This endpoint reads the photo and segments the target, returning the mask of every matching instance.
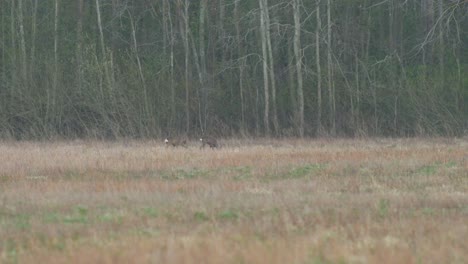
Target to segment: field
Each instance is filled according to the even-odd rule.
[[[0,263],[468,263],[468,139],[430,139],[391,139],[223,140],[219,150],[199,149],[195,140],[186,148],[165,148],[161,141],[128,141],[110,142],[88,141],[56,142],[0,142]]]

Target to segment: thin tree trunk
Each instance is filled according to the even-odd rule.
[[[31,42],[30,57],[29,70],[28,85],[32,88],[35,86],[34,79],[33,80],[34,74],[33,76],[34,71],[34,67],[36,64],[35,60],[36,42],[37,22],[37,14],[38,0],[34,0],[33,11],[31,26]]]
[[[12,74],[11,79],[12,85],[10,85],[12,95],[15,92],[17,84],[17,74],[18,70],[16,65],[18,64],[17,59],[17,55],[16,48],[17,50],[16,41],[16,30],[15,17],[16,19],[15,12],[15,5],[16,1],[11,1],[10,18],[11,23],[10,23],[11,45],[11,76]]]
[[[164,23],[165,25],[165,36],[167,33],[169,41],[168,41],[170,48],[170,56],[169,60],[170,68],[170,94],[171,92],[170,101],[170,117],[169,126],[171,130],[174,129],[174,124],[176,117],[176,107],[175,96],[174,73],[174,34],[172,18],[171,11],[171,1],[167,0],[163,0],[163,19],[168,20]],[[165,18],[167,13],[167,19]]]
[[[189,58],[190,54],[189,49],[189,14],[188,9],[189,11],[189,0],[185,0],[185,7],[184,11],[185,17],[184,43],[185,51],[185,79],[186,101],[186,134],[189,134],[190,130],[190,102],[189,81]]]
[[[355,72],[356,90],[355,95],[356,99],[356,103],[355,112],[352,118],[353,118],[353,131],[354,135],[358,134],[356,133],[359,129],[360,110],[359,109],[360,100],[359,98],[361,82],[360,78],[360,74],[359,57],[358,51],[356,51],[354,56],[355,62]]]
[[[219,0],[219,6],[218,4],[219,10],[219,18],[217,27],[218,29],[218,37],[220,41],[220,43],[223,43],[226,34],[225,31],[224,27],[225,11],[225,5],[224,1],[226,0]],[[222,51],[221,61],[220,64],[223,65],[227,58],[227,54],[226,49],[223,48]]]
[[[267,38],[265,22],[265,8],[263,0],[259,0],[260,10],[260,27],[261,35],[262,51],[263,71],[264,93],[264,122],[265,136],[269,136],[270,132],[269,125],[269,94],[268,71],[268,61],[267,42]]]
[[[20,40],[20,44],[21,72],[21,82],[22,86],[26,86],[27,84],[27,60],[26,49],[25,36],[24,27],[23,10],[22,6],[23,2],[23,0],[18,0],[18,20],[19,26]]]
[[[296,68],[294,53],[294,38],[288,37],[288,45],[287,49],[288,59],[288,82],[290,97],[290,102],[292,111],[292,115],[291,119],[293,122],[294,129],[298,128],[297,127],[297,123],[296,120],[298,116],[297,112],[298,108],[297,103],[297,88],[295,83],[296,77],[295,66]]]
[[[147,88],[146,81],[144,76],[140,58],[139,56],[136,35],[136,26],[134,22],[133,17],[129,10],[127,10],[130,18],[131,30],[133,49],[134,55],[137,61],[138,70],[143,90],[143,99],[145,115],[145,121],[150,121],[149,124],[152,124],[151,120],[153,120],[150,109],[149,105],[149,101]],[[149,129],[153,130],[153,126]]]
[[[180,30],[184,47],[185,65],[185,102],[186,122],[186,126],[185,131],[188,135],[190,131],[190,98],[189,83],[190,79],[189,60],[190,53],[189,48],[189,15],[188,11],[189,5],[189,1],[185,0],[183,4],[182,4],[182,0],[178,0],[179,11],[180,15]],[[182,5],[183,5],[183,11],[182,9]]]
[[[321,75],[320,52],[320,32],[321,28],[320,7],[320,0],[317,0],[316,7],[316,30],[315,34],[316,42],[316,56],[317,78],[317,134],[320,135],[322,130],[322,99],[321,82],[322,84]]]
[[[421,2],[422,12],[423,14],[424,32],[427,37],[430,33],[431,35],[431,30],[434,25],[434,5],[433,0],[422,0]],[[422,43],[425,47],[422,53],[423,57],[423,64],[428,65],[426,64],[431,64],[433,59],[433,44],[430,42]]]
[[[241,112],[241,119],[240,128],[241,134],[245,134],[245,117],[244,94],[244,76],[245,58],[243,58],[242,44],[240,34],[239,8],[239,4],[240,0],[235,0],[234,15],[234,20],[236,31],[237,49],[239,60],[239,89]]]
[[[113,89],[109,70],[107,64],[107,53],[105,45],[104,35],[103,30],[101,18],[100,5],[99,0],[95,0],[96,5],[96,9],[97,19],[100,37],[100,43],[102,55],[102,59],[104,67],[105,76],[108,88],[111,91]]]
[[[195,45],[195,41],[191,33],[190,35],[191,43],[192,43],[193,63],[194,64],[198,74],[199,84],[200,84],[200,88],[196,90],[197,94],[198,102],[198,120],[199,124],[202,134],[204,134],[205,130],[205,128],[202,119],[201,93],[200,90],[202,90],[203,82],[203,75],[199,60],[198,53]]]
[[[273,53],[271,41],[270,30],[270,23],[268,2],[267,0],[263,0],[264,13],[265,19],[264,18],[265,25],[266,39],[268,51],[268,57],[270,78],[272,98],[272,116],[274,129],[276,137],[279,133],[279,124],[277,114],[276,90],[276,84],[274,68],[275,64],[274,63]]]
[[[439,30],[438,34],[439,40],[439,69],[440,73],[441,87],[445,87],[445,68],[444,53],[445,49],[444,36],[444,29],[441,21],[438,26]],[[440,0],[438,2],[438,20],[442,21],[443,12],[443,2],[444,1]]]
[[[301,44],[300,40],[301,34],[300,9],[300,0],[293,0],[294,24],[295,31],[294,38],[294,51],[296,63],[297,78],[297,82],[298,106],[299,106],[298,113],[298,132],[301,139],[304,135],[304,105],[303,86],[302,63]]]
[[[390,80],[390,88],[395,92],[394,99],[393,108],[394,106],[393,113],[393,120],[392,124],[393,128],[392,128],[394,133],[398,132],[397,131],[398,109],[398,91],[399,87],[396,84],[397,72],[396,74],[397,69],[396,64],[392,62],[389,69],[390,73],[389,72]],[[395,6],[394,0],[389,0],[389,23],[388,21],[389,27],[389,37],[388,41],[389,45],[389,53],[392,54],[397,53],[396,46],[395,18],[398,16],[395,13],[397,12],[397,8]]]
[[[5,42],[6,38],[5,27],[5,18],[7,15],[7,10],[6,8],[2,8],[1,19],[1,36],[2,42],[1,40],[2,46],[6,47],[6,43]],[[2,48],[2,61],[3,63],[1,64],[2,78],[2,84],[4,84],[7,82],[6,71],[7,64],[6,59],[6,48]],[[5,99],[4,100],[5,96],[3,96],[2,105],[0,105],[0,106],[0,110],[4,110],[5,109],[1,109],[4,105],[3,103]]]
[[[456,23],[456,33],[457,31],[456,39],[458,43],[457,44],[453,44],[453,51],[456,62],[457,68],[457,75],[458,79],[456,87],[455,85],[454,87],[456,91],[455,94],[455,102],[457,111],[459,112],[463,111],[464,107],[464,101],[465,103],[463,92],[464,87],[463,82],[462,66],[461,65],[460,57],[462,47],[460,45],[461,42],[460,31],[459,27],[458,22],[454,22]]]
[[[78,10],[77,31],[77,45],[76,49],[77,71],[77,86],[80,91],[83,87],[83,81],[84,83],[83,76],[83,64],[82,59],[83,51],[82,53],[83,39],[83,8],[84,0],[79,0],[78,3]]]
[[[204,113],[206,109],[206,91],[207,87],[206,76],[206,61],[205,48],[206,50],[205,43],[205,21],[207,5],[207,0],[201,0],[200,4],[199,25],[199,37],[198,35],[199,40],[200,60],[199,70],[200,80],[200,88],[201,96],[199,96],[199,115],[200,129],[202,130],[202,134],[205,130]]]
[[[112,10],[112,19],[110,23],[111,36],[110,37],[110,43],[111,51],[115,51],[117,49],[118,33],[118,26],[120,7],[120,0],[111,0]]]
[[[46,120],[49,124],[47,125],[53,125],[49,123],[53,120],[52,119],[51,115],[54,115],[56,110],[56,95],[58,87],[58,34],[59,12],[59,0],[55,0],[55,4],[54,27],[54,70],[53,77],[52,90],[48,94],[48,99],[46,115]]]
[[[327,5],[327,47],[328,81],[329,104],[331,134],[334,135],[336,134],[336,129],[335,106],[335,96],[333,80],[333,75],[332,54],[331,56],[332,48],[331,44],[332,40],[332,36],[331,13],[331,0],[328,0]]]

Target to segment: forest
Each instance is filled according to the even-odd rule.
[[[92,0],[5,0],[0,3],[0,138],[21,140],[91,138],[155,138],[180,135],[193,136],[200,135],[262,137],[367,137],[460,136],[468,133],[468,0],[378,0],[351,0],[343,1],[321,0]]]

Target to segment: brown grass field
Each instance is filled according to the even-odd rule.
[[[468,263],[468,139],[427,138],[423,139],[394,139],[220,140],[222,148],[215,150],[199,149],[198,142],[191,141],[188,148],[165,148],[163,141],[130,141],[110,142],[88,141],[56,142],[0,142],[0,263]]]

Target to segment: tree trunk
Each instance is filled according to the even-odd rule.
[[[438,20],[440,21],[438,26],[439,32],[438,31],[439,59],[439,71],[441,84],[441,88],[445,86],[445,69],[444,52],[446,48],[445,49],[444,36],[444,27],[442,26],[443,14],[444,10],[443,9],[443,1],[441,0],[439,1],[438,2]]]
[[[25,34],[24,27],[23,10],[22,6],[23,4],[23,0],[18,0],[18,21],[19,25],[20,43],[20,59],[21,75],[20,73],[21,79],[21,85],[24,87],[28,86],[27,85],[27,60],[26,49]]]
[[[190,131],[190,92],[189,89],[190,75],[189,55],[190,57],[189,44],[189,14],[188,10],[189,6],[189,0],[185,0],[182,4],[182,0],[178,0],[178,5],[180,21],[179,23],[181,35],[184,47],[185,67],[185,108],[186,116],[185,133],[188,135]],[[181,9],[183,4],[183,10]]]
[[[163,18],[164,30],[164,34],[167,35],[166,40],[169,43],[164,43],[164,45],[169,45],[170,49],[169,62],[170,70],[170,115],[169,126],[170,130],[174,130],[174,124],[176,117],[176,103],[175,99],[176,95],[174,81],[174,32],[171,11],[171,1],[167,0],[162,0],[163,4]],[[167,18],[165,17],[167,13]]]
[[[294,129],[298,129],[298,124],[297,119],[298,115],[297,94],[297,88],[296,83],[297,75],[294,69],[296,66],[294,52],[294,37],[288,37],[288,45],[287,49],[288,59],[288,82],[290,99],[291,111],[292,115],[290,117]]]
[[[46,121],[49,125],[53,125],[49,122],[52,122],[52,116],[56,114],[56,101],[58,85],[58,34],[59,12],[59,0],[55,0],[55,4],[54,27],[54,66],[53,77],[52,90],[48,94],[48,99],[46,115]]]
[[[265,136],[269,136],[270,132],[269,125],[269,94],[268,71],[268,59],[267,42],[267,38],[265,20],[265,8],[263,0],[259,0],[260,10],[260,28],[261,36],[262,52],[263,72],[264,94],[264,122]]]
[[[205,130],[205,123],[204,121],[206,117],[204,115],[206,109],[207,85],[206,79],[207,79],[206,73],[207,73],[206,67],[205,42],[205,21],[207,5],[207,0],[201,0],[200,4],[199,21],[199,37],[198,35],[199,40],[200,66],[199,72],[200,76],[200,89],[201,94],[199,97],[199,115],[200,129],[202,130],[202,134]]]
[[[100,37],[100,43],[102,55],[103,69],[104,67],[105,76],[108,88],[111,91],[113,89],[110,75],[110,72],[107,65],[108,60],[107,59],[107,53],[105,45],[104,36],[101,18],[100,5],[99,0],[95,0],[96,5],[96,9],[97,19]]]
[[[82,90],[84,81],[83,70],[83,64],[82,59],[83,53],[82,49],[83,45],[83,8],[84,0],[79,0],[78,3],[78,14],[76,30],[77,30],[77,45],[76,49],[77,71],[77,86],[78,90]]]
[[[301,139],[304,135],[304,105],[303,86],[302,63],[301,44],[300,40],[301,34],[300,7],[300,0],[293,0],[294,24],[295,31],[294,38],[294,51],[296,63],[297,78],[297,82],[298,106],[299,106],[298,113],[298,132]]]
[[[6,47],[5,47],[1,49],[2,53],[1,59],[2,63],[0,66],[1,67],[2,75],[2,85],[0,85],[1,88],[7,81],[6,72],[7,63],[6,58]],[[5,26],[5,18],[7,15],[7,9],[2,7],[1,12],[1,39],[4,41],[6,39]],[[5,96],[3,96],[2,104],[0,106],[0,110],[5,110],[3,109],[2,109]],[[5,46],[6,46],[6,42],[1,43]]]
[[[434,24],[434,5],[433,0],[422,0],[421,6],[422,8],[423,20],[424,26],[424,30],[426,37],[425,43],[423,43],[424,49],[422,53],[423,57],[423,64],[431,64],[432,62],[433,45],[431,41],[429,41],[430,33],[431,35],[431,30]]]
[[[327,5],[327,47],[328,81],[329,105],[329,110],[331,130],[331,134],[334,136],[336,133],[336,128],[335,107],[335,98],[333,74],[332,52],[332,46],[331,44],[332,40],[332,36],[331,13],[331,0],[328,0]]]
[[[16,48],[17,50],[16,39],[16,34],[15,13],[15,2],[17,1],[11,1],[10,18],[10,23],[11,45],[11,77],[11,81],[12,85],[10,85],[11,91],[9,93],[13,95],[16,90],[18,83],[17,77],[18,69],[16,65],[18,65],[17,58],[17,53]]]
[[[245,117],[244,94],[244,73],[245,63],[246,59],[243,56],[241,37],[239,15],[239,4],[240,0],[235,0],[234,15],[234,20],[236,31],[237,49],[239,61],[239,85],[240,107],[241,115],[240,130],[241,134],[245,134]]]
[[[321,75],[320,52],[320,32],[321,28],[320,7],[320,0],[317,0],[316,7],[316,30],[315,34],[316,44],[316,57],[317,79],[317,131],[316,129],[317,135],[320,135],[322,131],[322,99],[321,82],[322,84]]]
[[[264,14],[265,18],[264,19],[266,36],[266,40],[268,52],[268,59],[270,79],[271,86],[272,100],[272,116],[275,135],[278,136],[279,132],[279,124],[277,114],[276,90],[276,81],[275,74],[274,70],[275,66],[271,41],[270,30],[270,24],[271,26],[269,15],[269,9],[267,0],[263,0]]]
[[[35,60],[36,44],[37,21],[37,14],[38,0],[34,0],[33,11],[31,26],[31,40],[30,57],[29,70],[28,85],[31,89],[35,86],[34,77],[34,68],[36,64]]]
[[[141,63],[140,58],[138,51],[138,48],[136,36],[136,26],[132,15],[129,10],[127,10],[129,15],[131,27],[131,31],[133,48],[133,52],[137,62],[138,70],[143,90],[143,103],[145,115],[144,118],[146,125],[150,125],[150,130],[152,131],[154,127],[154,124],[149,105],[149,101],[147,87],[146,82]]]

